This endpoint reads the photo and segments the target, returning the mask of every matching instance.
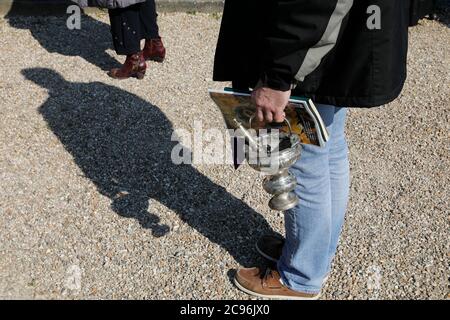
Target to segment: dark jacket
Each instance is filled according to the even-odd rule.
[[[408,42],[409,0],[226,0],[220,34],[216,52],[213,80],[247,84],[253,88],[260,79],[266,85],[274,89],[287,90],[294,83],[296,87],[293,94],[312,98],[315,102],[348,107],[370,107],[383,105],[393,100],[400,94],[406,78],[406,63]],[[377,20],[372,17],[379,17],[380,24],[378,29]]]
[[[432,15],[435,11],[436,5],[436,0],[410,0],[411,1],[410,20],[410,26],[414,26],[418,24],[419,20],[428,15]]]
[[[147,0],[72,0],[70,1],[74,2],[83,8],[86,7],[96,7],[112,9],[120,8],[124,8],[138,3],[144,2]]]

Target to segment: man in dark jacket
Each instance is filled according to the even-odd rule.
[[[284,109],[291,94],[312,98],[316,104],[331,136],[325,148],[304,145],[301,158],[292,169],[298,180],[296,192],[300,199],[299,206],[285,213],[286,239],[265,235],[257,244],[257,250],[265,257],[277,263],[277,270],[241,269],[236,273],[235,282],[238,287],[246,292],[257,296],[296,299],[317,299],[327,278],[338,243],[347,205],[349,189],[349,174],[347,148],[344,130],[347,107],[375,107],[391,102],[400,94],[406,78],[407,32],[409,21],[409,1],[400,0],[226,0],[221,30],[216,53],[214,76],[215,81],[232,81],[235,90],[247,90],[254,87],[252,95],[259,121],[280,122],[284,119]]]

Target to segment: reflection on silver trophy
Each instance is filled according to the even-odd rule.
[[[270,208],[274,210],[283,211],[291,209],[297,205],[299,200],[294,191],[297,184],[295,176],[289,172],[289,168],[300,158],[301,150],[301,143],[298,135],[292,133],[292,129],[288,120],[285,120],[289,128],[289,133],[282,132],[278,130],[269,129],[269,128],[258,130],[258,135],[252,128],[253,115],[248,120],[247,126],[251,129],[246,129],[240,116],[234,119],[235,124],[240,130],[244,136],[248,144],[246,145],[245,154],[247,161],[252,168],[269,176],[264,181],[264,189],[273,196],[269,203]]]

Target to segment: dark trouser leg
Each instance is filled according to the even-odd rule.
[[[126,8],[120,8],[109,10],[111,29],[115,51],[120,55],[129,55],[137,53],[141,50],[140,42],[142,34],[141,28],[140,7],[140,3]]]
[[[140,17],[142,30],[141,39],[155,39],[159,38],[159,28],[157,24],[157,16],[155,0],[148,0],[140,5]]]

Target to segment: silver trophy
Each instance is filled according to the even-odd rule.
[[[234,121],[236,125],[240,130],[248,143],[245,149],[245,154],[247,161],[252,168],[269,176],[265,178],[263,186],[266,192],[273,195],[269,203],[269,207],[274,210],[281,211],[285,211],[294,208],[300,200],[294,192],[297,182],[295,176],[289,172],[289,168],[300,158],[301,152],[301,145],[299,136],[292,133],[292,129],[288,120],[285,120],[289,129],[289,133],[282,132],[278,130],[263,129],[258,131],[258,135],[252,128],[252,121],[255,116],[251,116],[249,120],[248,126],[251,130],[245,128],[243,124],[235,118]]]

